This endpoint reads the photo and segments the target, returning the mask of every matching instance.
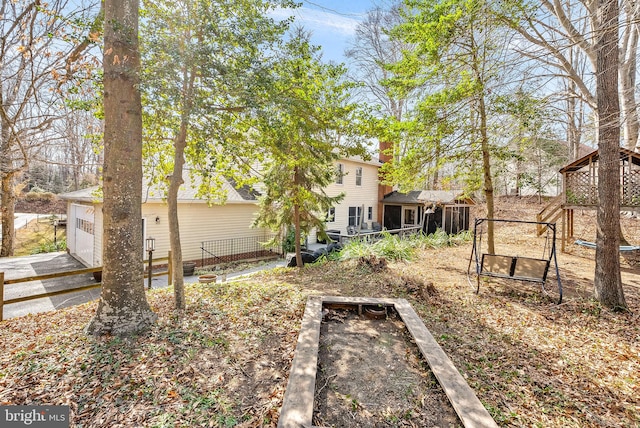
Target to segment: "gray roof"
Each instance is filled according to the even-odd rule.
[[[257,200],[258,193],[252,190],[247,185],[236,189],[234,180],[229,180],[223,179],[222,188],[226,193],[226,203],[255,203]],[[97,203],[102,201],[102,197],[98,185],[93,187],[71,192],[60,194],[59,197],[66,200]],[[188,173],[183,174],[185,183],[181,187],[178,193],[178,202],[207,202],[197,195],[197,186],[201,179],[197,178],[192,182]],[[143,203],[148,202],[164,202],[165,198],[165,192],[158,186],[149,186],[143,182],[142,197]]]
[[[463,196],[464,192],[457,190],[448,191],[436,190],[423,190],[421,191],[412,191],[405,193],[394,191],[384,196],[383,203],[419,204],[431,203],[448,205],[460,202],[471,204],[475,203],[469,198]]]

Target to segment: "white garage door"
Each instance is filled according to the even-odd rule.
[[[93,266],[94,256],[94,209],[92,206],[71,204],[71,218],[74,223],[72,228],[68,225],[68,229],[73,229],[72,236],[69,237],[69,241],[73,243],[73,247],[70,246],[71,253],[88,266]]]

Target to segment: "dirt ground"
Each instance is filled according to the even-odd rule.
[[[328,309],[321,327],[318,372],[316,382],[316,396],[314,406],[314,426],[342,428],[403,426],[424,427],[454,427],[461,426],[456,414],[439,384],[425,363],[401,320],[392,312],[387,319],[371,319],[351,311]]]
[[[277,269],[240,281],[214,285],[189,284],[186,290],[187,310],[174,312],[171,289],[150,290],[147,297],[159,320],[150,330],[132,338],[88,337],[82,332],[96,310],[95,302],[54,312],[4,321],[0,330],[0,404],[50,404],[71,406],[71,426],[94,427],[276,427],[306,300],[313,295],[388,297],[407,299],[499,426],[561,428],[640,427],[640,268],[623,263],[621,274],[628,311],[611,311],[594,300],[594,251],[568,243],[566,253],[558,252],[558,265],[564,291],[563,304],[541,292],[539,284],[483,278],[477,295],[467,277],[471,243],[458,246],[420,250],[411,261],[389,262],[382,271],[352,260],[311,265],[301,269]],[[527,257],[542,254],[546,240],[527,224],[497,229],[496,252]],[[352,387],[362,387],[362,382],[338,384],[337,376],[317,382],[319,396],[334,394],[336,405],[348,412],[338,417],[367,421],[373,411]],[[380,408],[375,421],[385,421],[388,426],[418,426],[443,415],[420,415],[413,406],[424,391],[415,388],[396,414]],[[542,206],[528,199],[506,198],[498,201],[498,217],[532,221]],[[392,363],[398,367],[409,366],[412,380],[432,393],[430,374],[413,358],[410,341],[401,340],[410,352]],[[361,336],[363,341],[378,342],[380,350],[397,346],[392,340],[403,336],[396,329]],[[595,231],[595,213],[576,214],[576,236],[590,241],[589,230]],[[640,244],[640,220],[628,218],[622,229],[630,243]],[[324,410],[321,397],[317,406],[316,419],[328,425],[342,426]],[[370,331],[369,325],[351,325],[331,319],[331,330],[346,328]],[[554,293],[555,272],[549,278],[547,290]],[[335,341],[332,352],[345,348],[342,341]],[[328,377],[335,374],[327,370],[340,364],[323,364]],[[375,369],[363,368],[364,376]],[[380,370],[380,380],[388,377]]]

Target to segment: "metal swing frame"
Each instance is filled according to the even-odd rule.
[[[475,294],[479,292],[481,276],[516,280],[539,283],[544,294],[548,295],[545,286],[551,261],[554,263],[559,294],[558,305],[562,302],[563,293],[556,252],[556,223],[517,220],[501,219],[480,218],[475,220],[473,245],[468,267],[467,276],[469,284],[471,285],[471,266],[475,260],[476,287]],[[482,233],[478,233],[484,224],[491,222],[528,224],[542,226],[547,228],[547,235],[542,259],[535,258],[485,253],[480,253],[482,244]],[[549,232],[552,236],[548,255],[546,250],[549,246]]]

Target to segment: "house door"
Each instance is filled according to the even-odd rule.
[[[402,226],[402,206],[396,205],[384,205],[384,212],[383,225],[387,230],[400,229]]]
[[[68,226],[71,232],[72,236],[69,237],[68,242],[72,243],[73,247],[69,249],[72,255],[73,255],[86,265],[90,267],[94,266],[94,207],[85,205],[71,204],[71,217],[73,224]]]

